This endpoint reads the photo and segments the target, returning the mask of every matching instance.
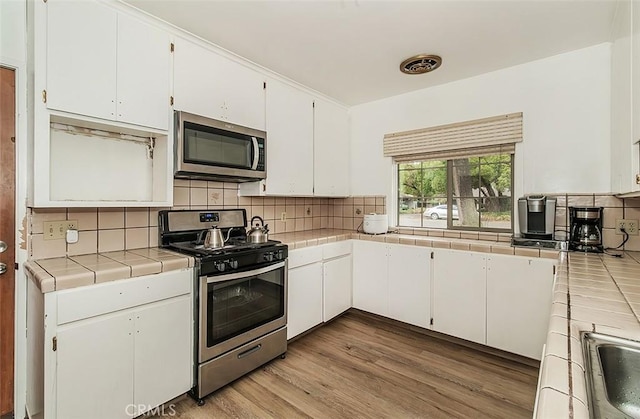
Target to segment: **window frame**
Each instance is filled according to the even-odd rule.
[[[410,226],[404,226],[400,224],[400,164],[396,164],[395,189],[394,193],[396,196],[395,202],[396,222],[396,228],[406,228],[429,229],[462,231],[500,233],[514,233],[514,199],[513,195],[515,171],[515,153],[509,153],[511,193],[511,205],[510,228],[471,227],[471,226],[453,225],[453,211],[447,211],[447,224],[446,228],[431,227],[423,226],[414,227]],[[446,159],[447,192],[446,195],[447,203],[442,205],[446,205],[451,208],[457,204],[453,202],[453,189],[451,186],[453,183],[453,159]],[[421,210],[421,224],[423,224],[425,207]],[[479,155],[474,157],[485,157]],[[421,160],[421,162],[429,160]]]

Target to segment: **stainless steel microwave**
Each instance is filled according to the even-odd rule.
[[[175,134],[174,177],[215,180],[233,182],[246,182],[260,180],[266,178],[266,132],[180,111],[175,111]]]

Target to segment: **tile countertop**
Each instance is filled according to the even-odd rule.
[[[294,249],[351,239],[355,239],[423,246],[557,259],[553,301],[540,384],[537,418],[589,418],[588,413],[582,351],[579,338],[581,331],[593,331],[640,341],[640,252],[625,252],[623,259],[601,254],[588,254],[514,247],[502,240],[484,240],[399,234],[369,235],[346,230],[323,229],[292,233],[273,234],[269,238],[281,241]],[[158,248],[142,249],[29,261],[24,265],[44,293],[102,282],[139,276],[194,266],[194,258]]]
[[[322,229],[291,233],[272,234],[268,238],[278,240],[288,245],[290,250],[296,249],[338,241],[352,239],[366,240],[390,243],[414,245],[437,248],[445,248],[457,250],[465,250],[489,253],[495,253],[534,257],[540,257],[558,259],[559,252],[555,250],[546,250],[542,249],[511,246],[509,237],[506,241],[498,239],[497,234],[495,240],[464,239],[459,237],[461,233],[453,232],[457,237],[431,236],[391,233],[376,235],[358,233],[351,230]]]
[[[583,355],[580,339],[580,331],[592,331],[640,341],[640,252],[625,252],[623,259],[601,254],[586,254],[569,252],[561,255],[556,275],[552,309],[539,388],[537,418],[589,418]]]
[[[40,290],[44,293],[104,282],[192,267],[195,261],[192,257],[158,248],[144,248],[112,252],[27,261],[23,266],[39,286]]]

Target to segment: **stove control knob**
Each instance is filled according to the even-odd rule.
[[[238,267],[238,261],[236,260],[230,260],[228,263],[229,267],[232,269],[237,269]]]
[[[264,255],[264,259],[269,262],[272,262],[274,259],[274,254],[270,252],[271,253],[265,253]]]
[[[214,265],[216,269],[220,272],[224,272],[226,267],[226,264],[223,262],[215,262]]]
[[[282,250],[281,250],[276,253],[276,259],[278,260],[282,260],[284,258],[284,254]]]

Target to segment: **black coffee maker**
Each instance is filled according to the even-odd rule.
[[[570,219],[570,234],[569,249],[578,251],[603,253],[602,236],[602,221],[603,207],[569,207]]]

